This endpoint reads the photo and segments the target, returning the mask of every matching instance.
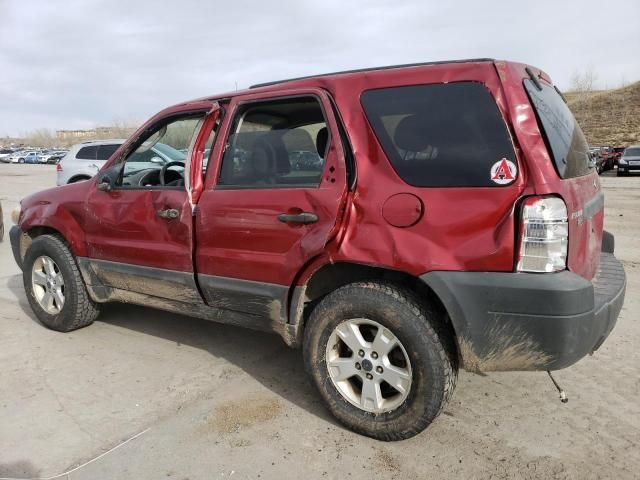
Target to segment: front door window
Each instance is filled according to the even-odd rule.
[[[125,157],[123,171],[116,186],[127,188],[171,188],[184,189],[185,184],[184,173],[188,150],[199,130],[204,114],[192,114],[163,124],[150,131],[142,143]]]

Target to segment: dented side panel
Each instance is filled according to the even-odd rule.
[[[471,62],[453,65],[436,65],[399,70],[387,70],[301,81],[301,85],[311,82],[329,91],[335,100],[355,154],[358,176],[356,189],[350,197],[341,231],[326,249],[325,260],[331,262],[343,261],[391,268],[417,276],[426,272],[442,270],[487,271],[512,271],[515,257],[516,207],[520,198],[534,192],[529,173],[520,152],[518,142],[510,126],[511,117],[498,74],[492,62]],[[440,187],[423,188],[410,186],[397,175],[384,153],[368,122],[359,98],[365,90],[397,86],[453,82],[471,81],[483,84],[494,98],[513,141],[517,158],[509,159],[517,165],[518,172],[516,180],[511,185],[491,187]],[[420,199],[423,205],[423,214],[418,222],[404,229],[387,223],[383,215],[383,206],[388,199],[402,193],[408,193]],[[318,267],[319,261],[298,277],[297,284],[302,286]],[[456,168],[452,165],[442,168]]]
[[[21,230],[27,234],[39,227],[45,227],[57,231],[69,244],[72,252],[76,255],[86,255],[87,250],[86,239],[84,228],[85,200],[88,182],[80,182],[42,191],[21,201],[22,217],[20,223]],[[24,256],[24,250],[20,253]]]

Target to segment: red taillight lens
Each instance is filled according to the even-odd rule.
[[[56,166],[56,171],[58,172],[62,172],[63,168],[62,170],[62,166],[59,162]]]
[[[568,238],[568,219],[566,205],[561,198],[552,196],[542,197],[535,196],[525,199],[522,209],[521,217],[519,258],[517,264],[517,271],[528,272],[553,272],[566,269],[566,265]]]

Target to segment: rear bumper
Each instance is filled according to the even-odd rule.
[[[599,348],[613,329],[623,304],[626,287],[626,279],[623,267],[613,254],[603,252],[598,272],[592,283],[569,271],[550,274],[459,272],[431,272],[421,277],[441,298],[450,315],[456,334],[462,366],[467,370],[476,372],[518,370],[557,370],[571,365]]]

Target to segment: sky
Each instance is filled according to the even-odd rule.
[[[485,57],[513,60],[534,65],[548,72],[561,89],[569,89],[575,72],[594,71],[599,88],[614,88],[640,79],[640,0],[531,1],[465,0],[452,1],[434,0],[381,1],[339,0],[234,1],[192,0],[0,0],[0,136],[18,136],[40,128],[55,129],[91,128],[116,122],[139,123],[165,107],[185,100],[246,87],[254,83],[339,70],[415,62]]]

